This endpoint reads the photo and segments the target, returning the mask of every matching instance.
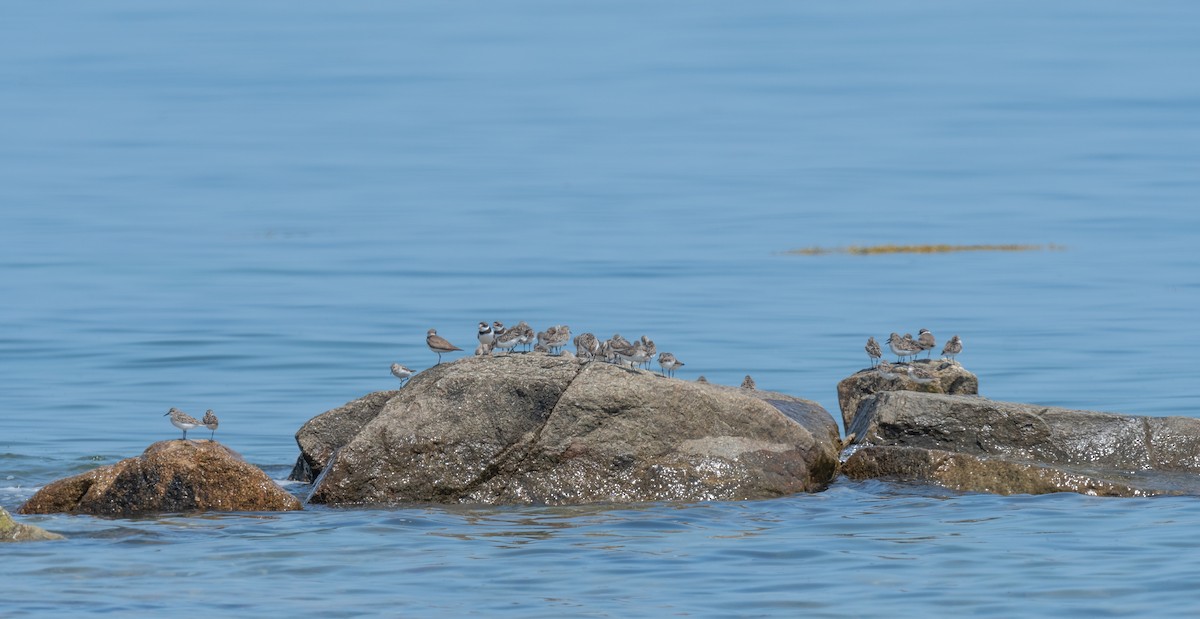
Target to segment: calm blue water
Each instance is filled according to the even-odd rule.
[[[371,391],[392,388],[391,361],[424,368],[436,359],[422,344],[430,326],[467,348],[478,320],[570,325],[575,332],[647,334],[687,363],[679,376],[736,384],[749,372],[761,386],[820,401],[837,418],[835,382],[865,365],[864,339],[923,328],[965,338],[964,362],[992,398],[1140,414],[1200,416],[1194,319],[1200,299],[1200,37],[1200,6],[1192,2],[821,3],[551,2],[115,2],[69,6],[25,2],[6,7],[0,34],[0,505],[13,510],[45,482],[131,456],[176,432],[161,415],[169,406],[221,415],[220,439],[281,480],[297,454],[292,434],[307,418]],[[1199,503],[1192,499],[1108,500],[1069,495],[1004,498],[845,480],[821,494],[754,503],[501,509],[427,507],[123,520],[57,516],[26,519],[73,537],[68,543],[8,546],[0,566],[0,615],[159,615],[181,611],[253,616],[563,616],[758,615],[865,616],[1195,615],[1200,609]],[[782,255],[789,248],[878,243],[1054,243],[1063,251],[860,257]]]

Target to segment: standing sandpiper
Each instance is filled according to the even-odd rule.
[[[685,364],[677,359],[674,354],[667,352],[663,352],[658,357],[658,363],[667,376],[672,377],[674,376],[674,371]]]
[[[461,351],[462,349],[455,346],[444,338],[438,335],[436,329],[429,329],[427,333],[427,346],[438,355],[438,363],[440,366],[441,358],[441,354],[456,351]]]
[[[946,344],[942,352],[943,357],[956,362],[955,358],[957,354],[961,353],[962,349],[962,341],[958,335],[954,335]]]
[[[872,367],[875,367],[882,356],[881,348],[878,342],[871,336],[866,344],[865,349],[869,357]]]
[[[750,375],[746,375],[740,387],[745,389],[749,389],[753,390],[756,389],[756,384]]]
[[[522,332],[516,328],[500,331],[496,336],[493,347],[510,353],[512,349],[519,344],[522,336]]]
[[[414,374],[413,370],[403,365],[397,363],[393,363],[390,368],[393,376],[400,380],[402,386],[407,383],[408,379]]]
[[[173,425],[183,431],[183,439],[186,440],[186,435],[187,431],[204,425],[200,421],[176,408],[172,407],[164,416],[170,416],[170,420]]]
[[[892,332],[886,342],[893,353],[897,355],[899,364],[904,358],[916,355],[920,350],[909,334],[906,338],[901,338],[898,333]]]
[[[582,359],[593,360],[599,352],[600,348],[600,344],[596,336],[588,331],[579,335],[574,338],[574,344],[576,348],[576,357]]]
[[[210,436],[210,441],[214,440],[215,432],[218,428],[219,424],[218,418],[215,414],[212,409],[208,409],[203,417],[202,422],[206,428],[213,432]]]

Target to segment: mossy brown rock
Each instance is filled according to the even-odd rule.
[[[236,452],[215,441],[170,440],[157,442],[148,447],[142,455],[48,484],[32,496],[18,511],[24,514],[47,513],[75,513],[108,516],[129,516],[162,513],[220,511],[284,511],[301,509],[300,501],[276,484],[262,470],[245,462]]]
[[[5,509],[0,508],[0,542],[48,541],[66,539],[61,535],[50,532],[35,526],[15,522]]]
[[[316,483],[309,501],[330,504],[383,504],[409,501],[502,504],[566,504],[600,502],[727,500],[765,498],[825,488],[836,472],[839,443],[836,422],[819,404],[782,394],[669,379],[650,372],[538,354],[463,359],[440,365],[414,376],[354,437],[338,450]]]
[[[984,398],[908,392],[885,392],[865,399],[850,431],[856,433],[858,449],[847,459],[842,471],[850,477],[878,477],[937,483],[953,488],[1006,494],[1068,491],[1121,496],[1200,493],[1200,419],[1177,417],[1161,418],[1104,413],[990,400]]]
[[[839,382],[837,386],[838,399],[844,425],[848,434],[862,400],[878,393],[889,391],[908,391],[957,395],[973,395],[979,392],[978,378],[956,362],[937,360],[918,360],[908,364],[893,364],[895,378],[885,378],[874,368],[863,369]],[[933,382],[919,383],[907,376],[907,365],[927,371],[933,376]]]

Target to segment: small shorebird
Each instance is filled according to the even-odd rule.
[[[911,335],[907,335],[906,338],[901,338],[898,333],[892,332],[886,342],[892,352],[898,356],[898,363],[903,361],[904,358],[916,355],[920,350],[914,341],[912,341]]]
[[[602,346],[602,352],[606,360],[613,363],[617,363],[617,351],[629,348],[633,345],[630,342],[618,333],[614,333],[612,337],[604,342]]]
[[[622,348],[613,348],[620,361],[629,364],[631,369],[633,369],[645,362],[649,357],[644,344],[639,340],[628,347]]]
[[[551,326],[544,331],[536,332],[536,344],[540,344],[549,351],[553,350],[551,342],[557,335],[557,326]]]
[[[171,424],[183,431],[183,439],[186,440],[186,435],[187,431],[204,425],[202,422],[174,407],[172,407],[164,416],[170,416]]]
[[[932,333],[928,329],[922,328],[919,332],[917,344],[921,351],[925,351],[927,353],[927,357],[931,355],[931,351],[936,345],[936,341]]]
[[[587,332],[575,337],[573,342],[576,348],[576,357],[589,360],[594,359],[599,352],[600,348],[600,344],[594,334]]]
[[[683,362],[677,360],[674,354],[668,352],[664,352],[658,355],[658,363],[667,376],[673,377],[676,369],[685,365]]]
[[[495,339],[495,333],[490,325],[486,322],[479,322],[477,338],[480,344],[490,347]]]
[[[740,387],[745,389],[749,389],[753,390],[756,389],[756,384],[750,375],[746,375]]]
[[[490,356],[492,351],[492,346],[488,344],[484,343],[480,343],[475,350],[474,353],[475,356]]]
[[[455,346],[444,338],[438,335],[436,329],[429,329],[427,333],[427,346],[438,355],[438,365],[441,361],[441,354],[456,351],[461,351],[462,349]]]
[[[954,335],[946,344],[942,352],[943,357],[956,362],[955,358],[957,354],[961,353],[962,349],[962,341],[958,335]]]
[[[869,357],[872,367],[875,367],[882,356],[881,348],[878,342],[877,342],[872,335],[868,340],[865,349]]]
[[[522,332],[516,328],[508,330],[504,330],[498,333],[493,344],[495,348],[506,351],[506,354],[519,344],[522,336]]]
[[[908,377],[915,382],[922,384],[927,384],[932,382],[935,380],[935,376],[931,373],[923,368],[919,368],[910,364],[907,368]]]
[[[393,363],[390,368],[393,376],[400,380],[402,386],[407,383],[408,379],[414,374],[413,370],[403,365],[397,363]]]
[[[898,377],[895,371],[895,366],[891,363],[885,360],[881,360],[876,366],[876,370],[882,378],[890,380]]]
[[[520,337],[517,343],[525,347],[527,347],[533,343],[535,338],[535,333],[531,326],[526,321],[520,321],[513,330],[518,332]]]
[[[701,383],[708,383],[708,381],[704,375],[701,375],[697,380],[696,382]]]
[[[645,335],[641,335],[640,339],[647,356],[646,362],[647,366],[657,352],[655,343]]]
[[[552,351],[557,351],[561,353],[562,348],[566,346],[571,340],[571,333],[568,325],[556,325],[553,329],[552,338],[547,342]]]
[[[203,425],[213,433],[209,437],[211,442],[215,436],[215,432],[219,426],[219,421],[212,409],[208,409],[205,414],[202,420]]]

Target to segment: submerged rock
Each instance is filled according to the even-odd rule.
[[[866,447],[856,451],[843,467],[842,473],[853,479],[883,479],[932,483],[954,490],[1000,494],[1042,494],[1058,492],[1074,492],[1091,495],[1129,497],[1184,493],[1186,485],[1173,476],[1141,478],[1117,471],[1102,472],[1071,469],[1002,458],[983,458],[968,454],[912,447]]]
[[[783,394],[683,381],[599,362],[581,364],[575,360],[537,354],[462,359],[436,366],[413,377],[355,436],[337,449],[315,484],[310,502],[342,505],[420,501],[501,504],[559,504],[675,500],[685,501],[765,498],[821,489],[831,480],[837,467],[838,431],[833,418],[817,404]]]
[[[918,360],[910,363],[892,365],[895,378],[886,378],[875,368],[863,369],[839,382],[837,389],[839,405],[844,425],[849,432],[861,402],[866,398],[885,391],[910,391],[930,393],[973,395],[978,393],[978,378],[956,362],[933,360]],[[917,370],[929,373],[933,380],[927,383],[921,383],[908,376],[907,369],[910,365]]]
[[[161,513],[215,511],[281,511],[302,509],[299,501],[281,488],[260,469],[245,462],[236,452],[214,441],[169,440],[157,442],[148,447],[142,455],[50,483],[33,495],[18,511],[24,514],[47,513],[78,513],[108,516],[128,516]]]
[[[15,522],[9,513],[0,506],[0,542],[14,542],[60,540],[65,539],[62,535],[50,532],[35,526]]]
[[[1029,404],[994,401],[979,397],[939,395],[901,391],[881,393],[864,400],[850,430],[856,433],[859,447],[847,460],[842,472],[851,477],[878,477],[938,483],[952,488],[1005,494],[1067,491],[1124,496],[1160,494],[1200,494],[1200,425],[1200,419],[1177,417],[1159,418],[1075,410]]]

